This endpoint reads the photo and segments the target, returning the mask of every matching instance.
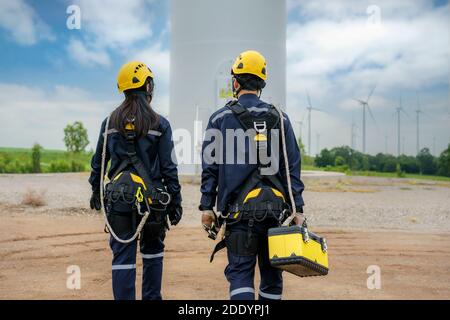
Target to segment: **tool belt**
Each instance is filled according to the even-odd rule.
[[[129,212],[137,209],[141,206],[149,207],[153,210],[161,210],[166,207],[160,203],[165,203],[170,199],[170,195],[169,195],[161,189],[154,188],[150,189],[146,186],[142,178],[130,171],[126,170],[121,172],[110,182],[105,187],[105,203],[108,212],[115,211],[113,212],[124,213]]]
[[[248,192],[243,202],[234,204],[229,206],[226,220],[229,225],[231,225],[240,221],[253,220],[257,222],[260,222],[266,219],[275,219],[281,222],[287,216],[290,211],[289,205],[284,201],[284,197],[281,192],[274,188],[265,186],[255,188]]]

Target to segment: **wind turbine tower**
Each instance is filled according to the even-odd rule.
[[[420,148],[420,114],[423,113],[420,106],[419,96],[417,93],[417,109],[415,110],[416,114],[416,154],[419,154]]]
[[[402,100],[400,96],[399,103],[399,107],[396,108],[397,118],[397,155],[400,156],[401,152],[401,115],[402,111],[405,115],[409,116],[403,108],[402,105]]]
[[[374,86],[368,96],[366,100],[358,99],[353,99],[356,101],[361,105],[363,110],[362,129],[362,152],[365,153],[366,151],[366,110],[368,111],[370,115],[374,122],[376,122],[369,105],[369,101],[376,87],[377,86]]]
[[[312,155],[311,150],[311,118],[312,110],[318,111],[322,111],[323,110],[312,107],[312,105],[310,97],[308,91],[307,94],[308,108],[307,106],[308,114],[308,153],[310,156]]]

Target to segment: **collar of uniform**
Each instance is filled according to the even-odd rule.
[[[245,107],[247,107],[254,106],[260,102],[260,100],[257,95],[249,93],[247,93],[242,95],[238,98],[238,102]]]

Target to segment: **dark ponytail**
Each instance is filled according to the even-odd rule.
[[[153,130],[158,127],[160,118],[158,114],[152,109],[150,104],[152,99],[153,89],[153,81],[149,77],[144,86],[139,88],[125,91],[125,99],[120,106],[115,109],[111,115],[110,122],[111,123],[110,127],[119,131],[120,133],[125,134],[125,125],[132,122],[135,128],[135,132],[138,139],[146,136],[149,130]],[[147,87],[151,88],[148,93]]]

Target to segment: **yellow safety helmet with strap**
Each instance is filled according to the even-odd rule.
[[[153,73],[147,65],[141,62],[137,61],[133,61],[127,63],[123,65],[119,71],[117,78],[117,86],[120,93],[130,89],[134,89],[142,87],[149,76],[152,80],[154,77]]]
[[[247,50],[249,51],[242,52],[236,59],[232,67],[232,74],[238,75],[241,74],[252,74],[256,76],[265,81],[266,81],[267,77],[266,61],[263,55],[257,51],[251,50]]]

